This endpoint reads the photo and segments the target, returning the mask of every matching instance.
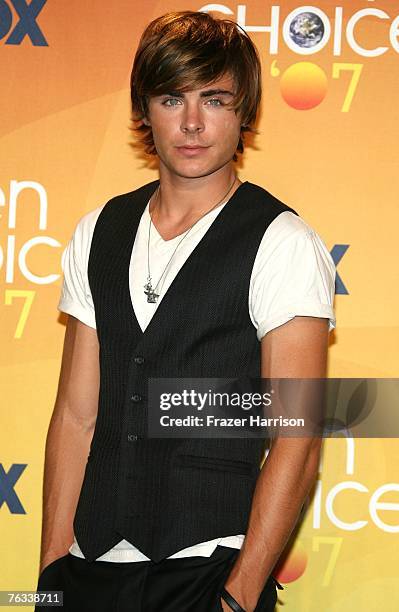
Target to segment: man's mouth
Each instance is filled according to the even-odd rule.
[[[182,146],[175,147],[179,150],[178,151],[184,155],[188,156],[192,156],[203,152],[208,148],[210,147],[206,146],[196,145],[182,145]]]

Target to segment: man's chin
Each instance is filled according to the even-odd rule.
[[[226,162],[220,161],[219,163],[207,164],[194,163],[192,160],[191,163],[172,163],[164,164],[168,172],[179,177],[190,179],[200,178],[205,176],[209,176],[220,170],[221,168],[230,163],[231,159]]]
[[[215,172],[214,168],[203,167],[189,168],[186,166],[175,165],[177,166],[169,166],[168,169],[169,173],[184,178],[191,179],[200,178],[204,176],[208,176]]]

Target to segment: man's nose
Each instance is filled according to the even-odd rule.
[[[185,133],[191,133],[202,132],[204,129],[204,123],[201,111],[199,107],[195,104],[191,105],[187,104],[184,110],[182,117],[181,126],[181,130]]]

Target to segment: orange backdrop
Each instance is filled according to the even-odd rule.
[[[41,516],[41,491],[45,436],[56,393],[65,322],[56,309],[62,280],[61,256],[79,217],[116,194],[128,191],[158,176],[130,144],[129,73],[139,35],[150,20],[170,10],[215,10],[245,26],[259,50],[263,67],[263,100],[257,137],[249,140],[238,170],[240,177],[262,185],[300,213],[322,237],[335,259],[338,273],[335,306],[338,327],[331,335],[329,370],[330,377],[398,377],[398,328],[399,280],[397,249],[398,205],[398,98],[399,8],[395,2],[344,2],[342,7],[326,1],[308,7],[291,1],[280,4],[256,0],[245,3],[205,4],[189,2],[148,1],[141,5],[127,0],[100,2],[60,0],[35,0],[36,16],[19,15],[12,0],[0,0],[0,53],[2,94],[0,98],[0,264],[2,301],[0,370],[2,389],[2,416],[0,434],[0,519],[2,527],[0,589],[35,589],[38,568]],[[395,439],[359,439],[352,441],[326,440],[318,482],[309,500],[308,510],[281,560],[277,577],[288,589],[279,592],[279,609],[301,611],[398,610],[399,600],[397,580],[399,517],[398,445]],[[312,47],[291,32],[305,14],[315,36]]]

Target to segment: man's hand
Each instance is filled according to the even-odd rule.
[[[44,557],[40,563],[39,570],[39,575],[41,575],[44,570],[52,563],[63,556],[68,553],[55,554],[53,553],[51,554],[49,553]]]
[[[224,586],[228,592],[243,609],[247,612],[253,612],[256,608],[259,599],[260,593],[257,595],[254,591],[246,593],[245,601],[243,594],[232,585],[228,585],[226,581]],[[223,612],[232,612],[230,607],[221,597],[221,601]]]
[[[221,604],[223,612],[232,612],[230,607],[221,597]],[[245,608],[245,612],[254,612],[255,608]],[[240,603],[237,601],[236,599],[237,603]]]
[[[254,612],[258,602],[258,598],[249,603],[244,604],[238,594],[234,592],[233,588],[229,587],[230,588],[225,587],[238,604],[247,612]],[[223,612],[231,612],[231,607],[223,600],[225,599],[220,598],[222,608]]]

